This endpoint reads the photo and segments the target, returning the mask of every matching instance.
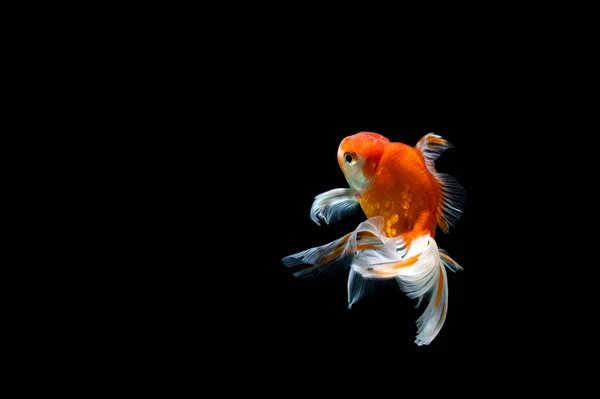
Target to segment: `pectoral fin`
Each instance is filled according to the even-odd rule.
[[[311,219],[320,226],[320,220],[324,220],[326,224],[329,224],[337,221],[356,212],[359,207],[358,199],[356,190],[349,188],[338,188],[323,193],[316,196],[311,208],[310,215]]]

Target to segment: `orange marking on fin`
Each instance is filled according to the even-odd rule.
[[[419,258],[419,254],[394,264],[393,268],[395,269],[405,267],[410,266],[417,262]]]
[[[378,246],[374,244],[362,244],[357,246],[357,250],[375,249],[377,249]]]
[[[389,271],[377,270],[373,270],[374,273],[380,276],[385,277],[392,277],[396,276],[396,273]]]
[[[460,269],[462,269],[462,267],[454,260],[448,255],[442,252],[440,252],[440,257],[444,260],[449,264]]]
[[[333,250],[332,252],[326,255],[321,259],[324,264],[330,263],[343,254],[347,244],[349,240],[353,233],[349,233],[343,236],[338,244]],[[371,240],[366,243],[358,244],[357,246],[357,250],[374,249],[378,249],[380,241],[378,236],[370,232],[362,231],[357,234],[357,240],[368,238],[376,238],[379,243],[375,243]]]
[[[448,255],[442,252],[439,253],[439,254],[441,258],[443,258],[445,260],[450,262],[451,263],[455,263]]]
[[[374,269],[373,272],[378,275],[383,276],[395,276],[397,273],[393,270],[399,268],[406,267],[410,266],[417,262],[419,258],[419,254],[409,258],[393,264],[390,268],[380,270]]]
[[[447,145],[448,143],[446,140],[438,137],[429,136],[427,139],[427,141],[435,144],[443,145]]]
[[[342,240],[331,253],[324,257],[323,263],[330,263],[342,254],[348,240],[352,234],[353,233],[349,233],[343,237]]]
[[[367,231],[361,231],[358,233],[358,237],[359,239],[363,237],[361,236],[377,237],[375,234]]]
[[[438,283],[437,291],[436,293],[437,297],[435,305],[437,307],[439,304],[441,300],[444,281],[444,274],[442,273],[440,273],[440,277]],[[444,266],[442,265],[438,266],[441,268]]]

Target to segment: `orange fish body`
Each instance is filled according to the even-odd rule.
[[[366,281],[374,279],[395,278],[401,288],[409,297],[429,300],[429,306],[417,323],[419,327],[416,344],[429,344],[441,329],[447,313],[447,283],[445,268],[455,271],[463,269],[443,251],[438,249],[434,239],[437,225],[446,233],[459,220],[466,194],[460,185],[452,177],[435,171],[434,162],[444,150],[451,147],[450,143],[435,134],[427,134],[413,147],[397,142],[392,142],[377,133],[361,132],[343,139],[338,148],[338,162],[350,187],[331,190],[316,197],[311,210],[311,218],[318,223],[321,219],[328,223],[340,219],[360,206],[368,219],[359,225],[355,231],[329,244],[307,250],[282,259],[288,267],[307,264],[312,266],[294,274],[301,276],[317,272],[338,261],[350,268],[348,288],[349,307],[363,296]]]
[[[439,182],[427,167],[427,163],[420,149],[427,143],[450,146],[446,141],[432,134],[425,136],[415,148],[401,143],[390,142],[378,133],[362,132],[352,136],[345,138],[340,145],[338,152],[338,162],[343,170],[343,155],[357,151],[368,154],[369,164],[362,172],[373,181],[358,201],[365,214],[368,218],[379,216],[383,217],[386,224],[385,233],[389,238],[413,232],[412,237],[427,231],[434,238],[443,196]],[[449,228],[447,221],[442,220],[440,226],[443,231],[448,232]],[[407,235],[406,239],[411,240],[411,235]]]

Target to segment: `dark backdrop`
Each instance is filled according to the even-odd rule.
[[[498,151],[492,148],[495,142],[510,141],[509,133],[499,139],[502,123],[495,114],[470,102],[462,107],[460,99],[401,99],[370,97],[366,94],[347,92],[311,92],[298,88],[301,100],[289,93],[257,104],[265,106],[247,117],[253,132],[242,140],[245,149],[239,149],[239,170],[234,178],[241,188],[236,211],[245,227],[240,244],[245,251],[238,266],[241,290],[232,288],[231,296],[237,319],[236,325],[247,335],[266,340],[268,347],[274,346],[284,353],[300,355],[315,347],[328,351],[345,350],[346,346],[374,350],[392,346],[391,353],[400,354],[414,351],[463,353],[481,345],[487,334],[487,346],[497,336],[496,315],[486,311],[496,299],[493,287],[499,282],[491,279],[493,263],[501,263],[499,243],[489,238],[498,235],[495,212],[495,187],[502,184],[495,170]],[[353,230],[365,217],[362,211],[335,224],[318,226],[309,219],[309,211],[314,197],[322,192],[347,185],[336,159],[338,145],[343,138],[360,131],[372,131],[413,146],[426,133],[433,132],[449,140],[455,147],[446,151],[436,162],[438,171],[452,175],[464,186],[468,194],[463,216],[448,236],[438,230],[436,238],[440,247],[446,250],[466,270],[456,273],[448,272],[449,308],[445,325],[430,346],[418,348],[414,342],[417,319],[427,304],[415,309],[416,301],[410,300],[393,284],[347,309],[347,270],[338,275],[296,279],[280,260],[284,256],[329,242]],[[491,124],[484,115],[493,117]]]
[[[477,87],[467,92],[459,87],[413,90],[417,95],[404,95],[400,88],[373,81],[372,90],[341,83],[334,86],[289,77],[280,88],[269,77],[269,88],[245,76],[235,91],[223,93],[205,103],[183,104],[178,112],[189,116],[182,122],[172,117],[165,126],[179,133],[168,158],[170,174],[161,175],[168,185],[160,195],[169,197],[164,205],[168,226],[159,233],[172,243],[164,259],[155,259],[158,282],[145,309],[176,348],[184,347],[193,353],[213,346],[237,358],[254,359],[261,356],[310,357],[315,362],[329,354],[362,351],[393,356],[410,353],[463,355],[494,351],[510,342],[521,340],[521,333],[513,319],[520,298],[505,291],[520,282],[510,274],[511,268],[522,263],[513,250],[522,248],[523,236],[514,229],[527,201],[516,187],[528,184],[530,166],[522,162],[536,137],[517,121],[523,109],[515,103],[501,106],[477,96]],[[449,306],[446,323],[431,345],[422,348],[415,345],[416,321],[427,304],[419,308],[392,284],[347,310],[347,271],[338,275],[296,280],[280,260],[285,256],[329,242],[353,230],[365,218],[362,211],[335,224],[318,226],[308,219],[313,197],[330,189],[348,186],[335,158],[342,138],[360,131],[372,131],[412,146],[429,131],[440,135],[455,145],[435,162],[439,172],[451,174],[464,186],[468,195],[462,218],[447,236],[438,230],[436,240],[465,270],[448,274]]]

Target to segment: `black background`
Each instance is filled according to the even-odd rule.
[[[227,376],[226,384],[244,389],[237,377],[251,375],[261,386],[276,387],[271,370],[282,371],[298,386],[307,381],[328,379],[336,369],[346,374],[333,383],[353,387],[354,377],[367,377],[365,386],[380,382],[378,372],[413,366],[406,355],[433,355],[441,360],[418,370],[464,376],[457,389],[477,379],[461,373],[465,363],[478,370],[486,359],[494,365],[522,365],[522,359],[546,360],[562,342],[584,354],[590,337],[589,312],[577,318],[570,311],[578,306],[590,263],[574,264],[568,238],[583,236],[572,228],[578,222],[591,226],[596,196],[585,191],[594,181],[576,182],[589,168],[566,169],[581,159],[594,161],[593,142],[583,135],[595,129],[576,125],[581,114],[590,114],[590,83],[579,74],[589,62],[573,61],[569,53],[590,54],[578,38],[568,38],[561,22],[535,13],[523,23],[530,36],[515,32],[512,18],[504,18],[484,32],[496,10],[474,18],[465,14],[474,27],[442,14],[449,27],[433,31],[434,20],[400,31],[415,15],[407,12],[387,23],[378,19],[344,20],[353,26],[340,32],[330,23],[345,18],[337,11],[323,23],[329,32],[319,32],[311,21],[293,13],[274,27],[242,14],[249,27],[206,24],[191,13],[194,22],[169,24],[150,18],[150,29],[135,29],[135,39],[124,43],[122,55],[105,57],[111,62],[81,82],[81,89],[101,101],[98,107],[74,95],[73,100],[99,112],[76,127],[79,136],[87,135],[89,124],[100,127],[94,144],[107,146],[98,168],[115,170],[91,196],[101,201],[87,210],[106,218],[99,242],[102,263],[83,284],[73,283],[85,292],[88,280],[101,286],[91,306],[85,302],[72,318],[79,325],[68,334],[97,333],[85,346],[115,351],[108,367],[124,367],[124,376],[135,370],[176,370],[173,374],[196,378],[207,370]],[[393,285],[347,309],[346,274],[299,280],[282,264],[281,257],[331,241],[354,229],[364,218],[361,212],[331,226],[317,226],[307,217],[315,194],[347,185],[335,157],[341,139],[364,129],[410,145],[431,131],[455,144],[436,161],[437,170],[453,175],[469,193],[462,218],[448,236],[438,231],[437,243],[465,268],[461,273],[448,272],[449,308],[445,325],[430,346],[415,346],[416,321],[422,312]],[[543,30],[529,22],[543,20],[553,26]],[[93,322],[87,327],[78,322],[83,314]],[[290,35],[280,34],[293,18]],[[307,9],[309,14],[321,15],[318,9]],[[389,385],[404,380],[396,375]],[[77,231],[85,241],[96,241]],[[67,299],[78,304],[79,295]],[[271,9],[263,13],[271,21]]]
[[[493,146],[510,139],[507,132],[500,137],[501,123],[485,106],[446,97],[404,98],[394,102],[392,93],[328,90],[313,85],[303,86],[285,86],[285,92],[276,92],[243,101],[252,106],[238,118],[245,123],[230,130],[242,129],[235,138],[228,129],[222,129],[223,148],[228,157],[217,177],[228,195],[218,207],[199,207],[219,234],[211,237],[217,241],[216,263],[199,253],[201,284],[211,294],[199,306],[219,320],[207,329],[220,337],[227,336],[250,353],[279,353],[291,356],[317,355],[317,359],[328,353],[346,353],[348,346],[369,353],[390,346],[389,355],[413,353],[470,353],[480,345],[499,345],[508,338],[505,334],[498,343],[499,313],[491,310],[499,297],[496,289],[501,282],[493,268],[503,265],[501,257],[493,254],[503,252],[502,228],[495,222],[504,210],[495,208],[498,198],[496,189],[503,184],[493,167],[500,164]],[[469,193],[463,215],[449,235],[437,231],[436,241],[466,270],[456,273],[449,272],[449,308],[446,323],[430,346],[419,347],[414,343],[417,319],[426,306],[414,309],[416,301],[410,300],[393,284],[347,310],[347,271],[338,275],[296,280],[281,261],[283,257],[311,247],[325,244],[353,230],[365,217],[362,211],[333,225],[316,226],[309,218],[309,210],[315,195],[334,188],[348,187],[336,159],[338,146],[342,138],[360,131],[376,131],[392,140],[414,145],[425,134],[433,132],[449,140],[455,147],[446,151],[436,162],[438,171],[453,175]],[[219,194],[205,191],[211,204]],[[211,241],[200,240],[202,249]],[[481,119],[484,114],[497,122]]]
[[[295,341],[317,345],[329,341],[328,348],[340,348],[350,343],[367,348],[377,348],[387,341],[398,352],[465,350],[469,347],[470,335],[467,317],[469,306],[469,281],[476,282],[477,271],[486,266],[481,258],[482,249],[478,247],[481,231],[477,229],[478,208],[477,202],[483,194],[478,191],[478,176],[483,179],[478,162],[475,127],[467,125],[465,120],[442,120],[439,115],[423,113],[413,114],[405,108],[382,115],[356,108],[356,116],[343,110],[337,114],[326,109],[311,116],[309,110],[299,124],[287,126],[272,144],[273,186],[266,190],[270,198],[265,198],[263,226],[259,230],[264,234],[264,251],[256,251],[256,274],[253,278],[260,290],[260,305],[253,303],[249,309],[261,327],[295,347]],[[335,224],[318,226],[309,219],[308,215],[314,196],[330,189],[348,186],[336,160],[338,143],[346,136],[361,131],[375,131],[393,140],[413,145],[426,133],[433,132],[441,135],[456,146],[445,152],[436,164],[439,172],[450,174],[459,180],[469,194],[463,217],[448,236],[438,230],[437,237],[438,245],[449,252],[466,270],[458,273],[449,272],[449,313],[442,331],[429,347],[417,347],[414,343],[416,321],[424,307],[414,308],[416,301],[411,301],[392,284],[379,290],[372,296],[356,304],[351,310],[347,309],[347,271],[338,275],[301,279],[294,278],[281,262],[282,257],[315,246],[327,243],[353,230],[365,217],[362,211]]]
[[[411,366],[411,359],[450,359],[459,368],[523,357],[535,359],[534,351],[549,354],[571,336],[561,284],[548,282],[563,265],[555,222],[568,221],[568,214],[545,212],[545,205],[556,203],[553,190],[566,184],[554,171],[560,167],[563,141],[549,137],[563,115],[547,113],[545,100],[501,76],[484,79],[464,75],[436,77],[433,70],[413,78],[392,79],[389,71],[382,80],[373,72],[357,83],[350,74],[322,73],[323,65],[310,73],[283,73],[275,69],[205,80],[213,91],[199,90],[181,98],[165,96],[156,111],[145,115],[154,145],[131,182],[147,175],[150,191],[130,209],[140,214],[144,242],[131,261],[139,266],[123,286],[131,299],[120,310],[121,342],[151,364],[218,364],[223,372],[261,373],[259,362],[295,381],[321,369],[346,371],[369,364],[379,367],[392,361],[394,369]],[[309,220],[309,210],[315,196],[330,189],[348,186],[335,158],[342,138],[360,131],[372,131],[412,146],[429,131],[440,135],[455,145],[436,160],[437,171],[454,176],[468,193],[463,215],[448,235],[438,231],[435,239],[465,270],[448,274],[449,306],[445,324],[430,346],[415,345],[416,321],[422,311],[393,284],[347,309],[347,274],[297,280],[280,260],[287,255],[329,242],[353,230],[365,218],[361,212],[332,225],[318,226]],[[138,254],[148,261],[139,263]]]
[[[428,17],[419,23],[416,13],[390,13],[391,22],[369,17],[347,18],[339,8],[328,17],[319,9],[305,8],[310,17],[302,17],[300,8],[281,19],[266,9],[262,16],[277,25],[240,13],[244,24],[207,24],[197,19],[188,24],[163,25],[149,18],[155,38],[136,30],[141,39],[127,43],[124,54],[135,59],[133,64],[114,63],[120,86],[108,98],[98,121],[122,114],[130,117],[110,124],[102,132],[115,132],[116,140],[102,139],[120,150],[134,131],[134,144],[122,151],[134,167],[123,172],[123,188],[111,199],[125,215],[107,236],[112,249],[115,235],[125,236],[118,245],[129,248],[128,258],[109,259],[123,295],[114,300],[116,311],[102,309],[109,322],[95,322],[111,335],[131,358],[159,370],[171,369],[194,378],[206,369],[227,376],[225,388],[246,388],[239,380],[246,375],[263,388],[276,387],[282,374],[291,382],[284,390],[330,379],[336,387],[381,386],[397,389],[405,380],[398,369],[411,368],[415,359],[437,360],[417,369],[429,378],[435,372],[456,377],[459,391],[482,374],[502,379],[490,389],[514,385],[513,366],[526,368],[522,376],[530,377],[527,361],[543,364],[563,346],[576,355],[586,353],[590,335],[589,314],[575,315],[582,293],[596,291],[579,287],[590,269],[590,257],[576,264],[571,257],[585,253],[576,224],[593,225],[594,179],[578,182],[591,168],[578,166],[582,160],[594,163],[594,126],[581,126],[581,116],[594,115],[588,98],[593,92],[584,70],[590,66],[584,33],[569,37],[570,26],[536,8],[530,15],[525,10],[466,12],[464,22],[442,9],[443,28]],[[280,258],[332,240],[354,229],[364,216],[360,213],[330,226],[316,226],[307,217],[315,194],[347,185],[336,161],[337,146],[344,137],[364,129],[413,146],[424,133],[435,132],[456,145],[435,162],[439,171],[453,175],[469,193],[462,218],[448,236],[438,231],[436,240],[465,270],[448,274],[449,308],[445,325],[430,346],[419,347],[413,344],[420,310],[393,285],[347,310],[346,275],[296,280]],[[385,380],[377,379],[384,370],[395,376]],[[348,23],[348,29],[338,29],[334,22]],[[321,25],[312,16],[323,17]]]
[[[227,75],[227,79],[207,79],[213,89],[175,100],[162,115],[148,115],[150,121],[157,119],[156,129],[173,132],[163,136],[152,176],[158,213],[145,221],[157,235],[145,253],[153,266],[143,273],[145,294],[140,295],[132,323],[147,327],[165,353],[223,353],[223,359],[255,359],[267,356],[271,360],[305,359],[314,366],[328,359],[343,363],[349,354],[383,356],[439,354],[489,356],[523,340],[519,319],[533,317],[515,292],[528,292],[532,287],[513,275],[517,269],[522,277],[539,265],[525,261],[532,253],[522,250],[536,228],[535,188],[540,183],[535,149],[540,149],[540,128],[526,91],[506,102],[513,90],[509,80],[487,80],[480,86],[477,78],[420,73],[419,78],[379,79],[374,72],[355,82],[350,72],[341,74],[315,66],[309,74],[299,69],[287,73],[266,66],[266,70]],[[309,220],[309,210],[315,196],[330,189],[348,186],[335,158],[342,138],[360,131],[372,131],[412,146],[429,131],[440,135],[455,145],[436,160],[437,171],[453,175],[465,188],[468,194],[463,216],[449,235],[437,231],[436,242],[465,269],[448,275],[449,307],[445,325],[430,346],[415,345],[416,324],[425,304],[419,308],[393,285],[347,309],[346,274],[297,280],[280,260],[285,256],[329,242],[353,230],[364,218],[362,211],[333,225],[318,226]]]

